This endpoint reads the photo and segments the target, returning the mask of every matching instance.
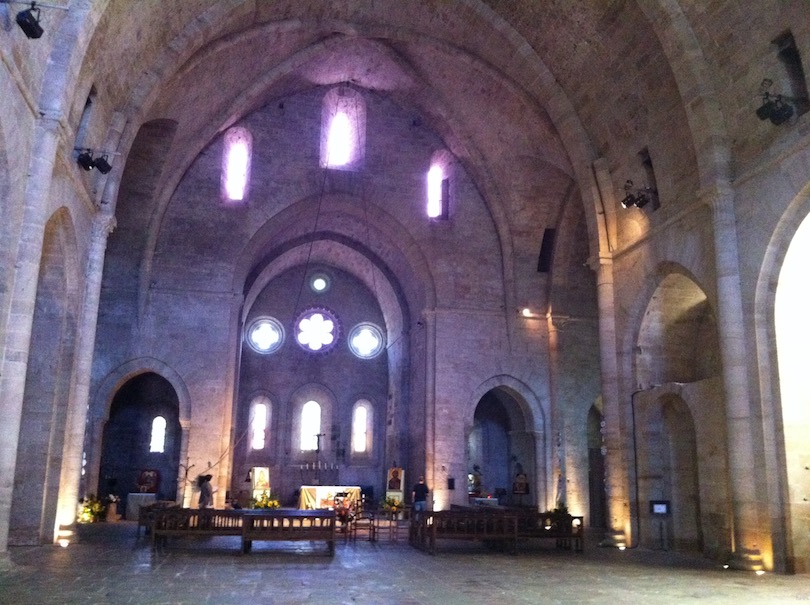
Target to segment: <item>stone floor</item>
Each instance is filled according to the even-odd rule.
[[[810,603],[810,576],[757,575],[725,570],[705,561],[659,551],[621,551],[588,545],[584,554],[558,550],[540,543],[522,546],[516,555],[490,551],[481,545],[469,543],[445,544],[435,557],[412,548],[403,540],[339,542],[334,557],[328,556],[325,545],[314,543],[255,544],[253,553],[239,556],[239,538],[186,539],[174,541],[163,554],[152,554],[148,540],[137,537],[134,522],[81,526],[79,542],[69,546],[17,547],[10,549],[11,566],[0,572],[0,603],[17,605],[86,604],[206,604],[275,605],[323,603],[328,605],[361,604],[517,605],[614,603],[619,604],[767,604]]]

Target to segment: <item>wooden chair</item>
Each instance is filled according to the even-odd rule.
[[[368,540],[372,542],[376,541],[377,537],[377,530],[376,517],[373,511],[364,510],[357,513],[354,518],[351,525],[351,534],[352,540],[356,540],[358,536],[365,534]]]

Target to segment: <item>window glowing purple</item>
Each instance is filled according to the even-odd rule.
[[[444,174],[442,168],[434,165],[430,169],[427,176],[428,199],[427,212],[429,218],[436,218],[442,215],[442,182]]]
[[[239,201],[244,200],[247,190],[250,167],[251,145],[252,139],[250,134],[246,129],[237,127],[229,130],[224,136],[224,150],[222,172],[222,188],[224,198],[229,201]]]
[[[297,341],[303,346],[313,351],[320,351],[323,347],[333,344],[335,337],[335,325],[334,321],[324,314],[320,312],[312,312],[300,320],[297,327]]]
[[[336,114],[332,120],[329,130],[328,143],[328,153],[327,166],[344,166],[350,162],[353,148],[353,140],[351,128],[351,123],[349,117],[346,113],[341,111]]]

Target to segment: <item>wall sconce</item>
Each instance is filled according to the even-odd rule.
[[[773,83],[771,80],[766,78],[762,82],[760,86],[760,94],[763,100],[762,105],[756,110],[756,114],[759,119],[764,121],[769,119],[775,125],[780,125],[787,121],[794,113],[794,107],[788,102],[794,99],[778,94],[773,94],[769,90]]]
[[[102,174],[106,174],[110,172],[112,167],[108,159],[109,152],[94,152],[90,149],[75,149],[80,152],[76,159],[77,162],[84,170],[89,171],[96,169]],[[94,153],[99,154],[94,158]]]
[[[658,202],[657,191],[653,188],[648,186],[641,188],[635,188],[632,180],[627,179],[624,186],[625,196],[621,201],[622,208],[635,207],[641,209],[651,201]]]

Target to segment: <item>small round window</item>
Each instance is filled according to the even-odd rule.
[[[316,308],[305,311],[296,322],[296,341],[306,350],[313,352],[326,352],[332,349],[336,343],[339,331],[337,317],[330,311],[323,308]]]
[[[329,276],[323,273],[315,273],[309,277],[309,285],[312,291],[316,293],[321,293],[325,292],[330,288],[331,280]]]
[[[349,338],[349,345],[353,353],[358,357],[365,359],[369,359],[375,357],[380,354],[384,347],[384,340],[382,332],[377,326],[367,323],[362,323],[354,327],[351,332]]]
[[[251,323],[247,331],[247,340],[252,349],[260,353],[266,354],[274,352],[280,348],[284,340],[284,331],[282,326],[278,321],[273,318],[260,318]]]

